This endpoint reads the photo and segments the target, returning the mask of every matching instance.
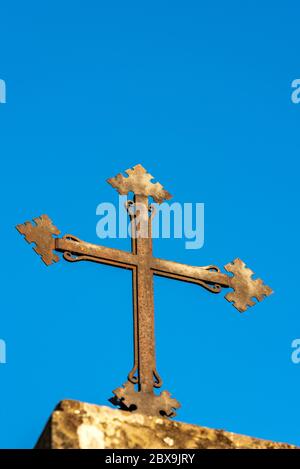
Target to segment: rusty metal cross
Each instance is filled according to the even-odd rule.
[[[131,221],[132,237],[131,236],[132,250],[128,252],[85,242],[70,234],[58,237],[60,233],[46,214],[34,219],[34,223],[26,222],[16,227],[29,243],[35,243],[34,251],[39,254],[46,265],[57,262],[59,257],[55,252],[63,252],[63,258],[69,262],[90,261],[131,270],[133,287],[134,347],[134,363],[126,383],[114,391],[113,403],[126,410],[135,411],[150,415],[163,415],[169,417],[176,415],[175,411],[180,405],[176,399],[172,398],[168,390],[156,395],[153,389],[161,387],[162,381],[156,369],[154,330],[153,278],[155,275],[197,284],[214,293],[220,293],[223,287],[233,289],[224,297],[241,312],[254,305],[253,297],[260,301],[273,291],[259,279],[252,279],[253,272],[238,258],[225,266],[226,273],[222,273],[218,267],[213,265],[201,267],[191,266],[153,257],[151,231],[152,219],[155,213],[149,201],[149,197],[159,204],[172,197],[158,182],[152,183],[153,177],[139,164],[130,169],[126,170],[127,176],[120,174],[107,180],[122,196],[131,192],[135,195],[133,201],[128,200],[126,207]]]

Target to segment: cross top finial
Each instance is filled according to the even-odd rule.
[[[128,194],[128,192],[132,192],[136,195],[148,196],[152,197],[154,201],[160,204],[165,200],[168,200],[172,197],[170,193],[166,191],[163,187],[159,182],[153,183],[152,180],[154,177],[140,164],[136,164],[132,169],[130,168],[124,171],[128,176],[124,176],[120,173],[116,176],[107,180],[107,182],[119,192],[119,194],[124,195]]]

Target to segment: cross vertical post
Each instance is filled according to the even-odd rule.
[[[137,268],[136,279],[137,301],[137,306],[138,316],[137,320],[138,336],[138,345],[139,355],[138,359],[139,367],[139,385],[140,391],[150,393],[153,391],[153,376],[155,364],[154,346],[154,315],[153,292],[153,275],[150,267],[151,245],[152,240],[149,236],[145,237],[138,236],[143,224],[148,229],[148,197],[135,195],[135,203],[145,207],[144,213],[140,213],[141,221],[140,226],[136,228],[136,254],[139,258],[139,264]]]

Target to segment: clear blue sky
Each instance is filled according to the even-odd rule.
[[[155,279],[155,304],[158,369],[167,388],[182,404],[178,420],[276,440],[300,444],[299,427],[300,366],[291,362],[291,341],[300,336],[298,272],[299,268],[299,139],[300,105],[291,103],[291,81],[300,77],[299,42],[300,2],[292,1],[141,2],[65,1],[13,1],[1,3],[0,30],[0,77],[7,83],[7,103],[0,106],[1,196],[1,297],[0,336],[7,344],[7,365],[0,365],[0,447],[33,447],[55,404],[67,397],[105,405],[113,390],[124,382],[132,363],[131,284],[129,272],[89,263],[70,264],[62,261],[47,269],[15,230],[13,226],[46,212],[60,229],[96,243],[96,206],[103,201],[117,201],[117,194],[104,180],[140,161],[174,196],[174,202],[205,202],[205,246],[197,251],[185,250],[184,240],[156,240],[155,255],[199,266],[213,263],[222,266],[239,256],[276,291],[274,295],[241,316],[221,295],[215,296],[196,286],[164,279]],[[104,244],[129,250],[128,240],[107,240]]]

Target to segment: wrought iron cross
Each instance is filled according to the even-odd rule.
[[[153,177],[139,164],[130,169],[126,170],[127,177],[120,174],[107,181],[122,195],[134,192],[134,201],[127,201],[127,210],[131,221],[132,233],[132,250],[129,252],[88,243],[70,234],[59,237],[60,232],[46,214],[34,219],[34,224],[27,222],[16,227],[29,243],[35,243],[34,251],[39,254],[46,265],[58,262],[59,256],[54,252],[62,252],[64,259],[70,262],[89,261],[106,264],[131,270],[133,287],[134,349],[134,364],[127,381],[123,386],[113,391],[114,395],[112,402],[122,408],[150,415],[163,415],[171,418],[176,415],[175,409],[181,406],[166,390],[157,396],[153,389],[161,387],[162,381],[156,369],[154,330],[153,275],[161,276],[192,283],[199,285],[213,293],[220,293],[223,287],[232,289],[225,297],[238,311],[243,312],[249,307],[255,304],[253,297],[260,301],[273,291],[259,279],[252,279],[253,272],[239,259],[227,264],[224,269],[229,273],[222,273],[218,267],[213,265],[201,267],[191,266],[153,257],[152,252],[151,221],[155,213],[149,201],[149,197],[159,204],[172,197],[158,182],[152,183]],[[136,207],[143,207],[138,217]]]

